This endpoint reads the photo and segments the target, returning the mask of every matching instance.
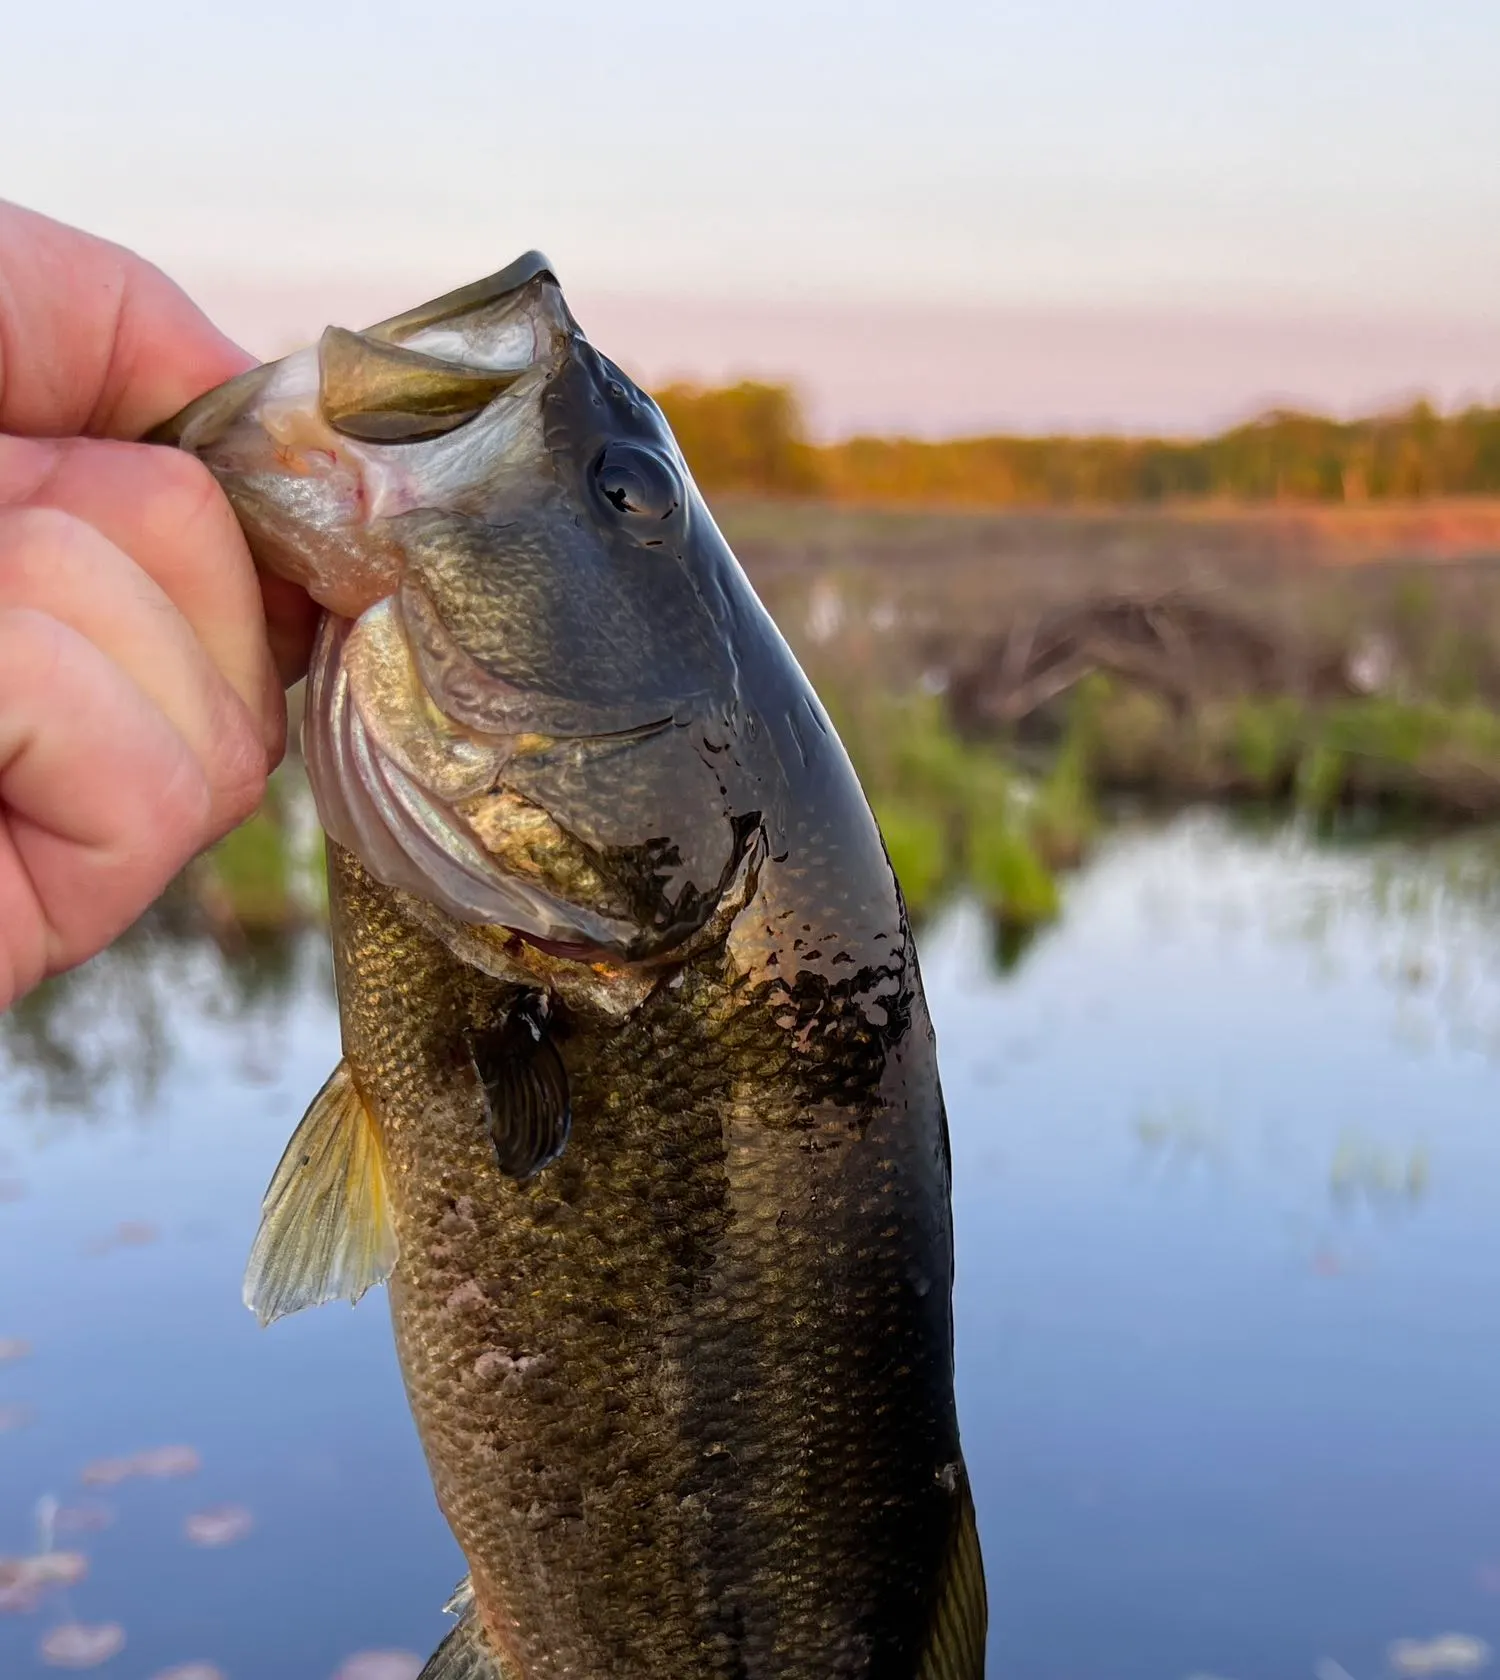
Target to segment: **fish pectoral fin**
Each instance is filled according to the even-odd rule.
[[[347,1062],[341,1060],[298,1126],[272,1178],[262,1204],[262,1218],[244,1278],[243,1299],[264,1326],[294,1311],[338,1298],[356,1302],[370,1287],[387,1279],[398,1253],[388,1200],[384,1156],[377,1127],[353,1081]]]
[[[449,1601],[448,1610],[462,1605],[461,1618],[420,1672],[417,1680],[511,1680],[511,1676],[491,1649],[478,1618],[474,1604],[472,1587],[467,1576]]]
[[[501,1027],[469,1035],[470,1054],[483,1091],[486,1121],[502,1173],[522,1182],[556,1160],[566,1147],[571,1127],[570,1089],[566,1070],[536,999],[530,996],[517,1003]]]
[[[983,1680],[988,1617],[986,1588],[975,1510],[966,1472],[961,1464],[948,1467],[944,1474],[955,1478],[952,1485],[955,1505],[953,1523],[927,1642],[917,1680]]]

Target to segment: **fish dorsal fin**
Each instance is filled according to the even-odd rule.
[[[941,1473],[946,1486],[951,1476],[955,1505],[954,1520],[927,1644],[917,1680],[983,1680],[987,1629],[987,1598],[974,1504],[964,1467],[954,1464]]]
[[[511,1680],[509,1672],[491,1649],[476,1612],[471,1581],[466,1576],[445,1606],[446,1611],[460,1614],[460,1619],[421,1671],[418,1680]]]
[[[566,1147],[571,1125],[570,1091],[566,1070],[552,1037],[538,997],[534,994],[518,1002],[500,1027],[470,1034],[471,1056],[483,1089],[486,1120],[502,1173],[522,1182],[556,1160]]]
[[[272,1178],[262,1204],[262,1217],[245,1276],[243,1299],[264,1325],[302,1308],[344,1297],[355,1303],[371,1286],[386,1280],[397,1258],[397,1244],[389,1210],[383,1153],[377,1128],[356,1088],[347,1063],[341,1060],[298,1126]]]

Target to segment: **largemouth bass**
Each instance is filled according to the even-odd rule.
[[[425,1680],[919,1680],[972,1680],[984,1672],[985,1587],[952,1390],[950,1161],[934,1044],[906,914],[874,820],[828,718],[713,522],[658,407],[579,331],[547,262],[534,252],[498,275],[361,333],[343,332],[208,393],[156,434],[201,457],[228,493],[261,566],[302,583],[326,610],[310,674],[303,749],[326,836],[343,1060],[308,1112],[270,1183],[245,1294],[262,1321],[387,1280],[402,1371],[440,1504],[472,1569]]]

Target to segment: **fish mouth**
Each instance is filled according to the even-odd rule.
[[[435,348],[434,335],[451,334],[454,320],[476,314],[495,314],[497,306],[517,297],[525,288],[539,282],[550,289],[548,314],[574,331],[577,327],[564,303],[553,265],[540,251],[532,250],[487,278],[447,293],[435,300],[371,326],[361,337],[420,350]],[[201,454],[221,439],[265,391],[279,369],[316,355],[314,346],[279,360],[265,363],[211,389],[147,433],[143,441]],[[482,364],[499,368],[528,365],[535,353],[517,361],[513,342],[492,331],[487,342],[477,350]],[[464,346],[458,360],[465,363],[477,353],[472,344]]]
[[[356,620],[325,614],[314,650],[303,729],[303,752],[320,820],[330,839],[356,856],[381,883],[423,899],[464,923],[504,927],[556,953],[621,957],[632,953],[640,933],[633,921],[554,890],[537,864],[536,848],[499,857],[483,813],[506,797],[503,773],[516,757],[550,742],[529,732],[495,733],[473,728],[449,716],[425,687],[404,621],[400,597],[392,595],[369,608]],[[536,846],[565,848],[570,837],[543,812],[533,807],[525,813]],[[673,724],[669,717],[616,733],[615,739],[646,739]]]
[[[393,518],[434,506],[459,506],[478,493],[495,460],[534,451],[541,433],[540,394],[578,329],[547,258],[532,251],[484,280],[357,333],[330,326],[317,343],[247,372],[205,394],[147,435],[146,441],[175,446],[198,456],[214,473],[239,517],[260,567],[298,584],[325,610],[352,619],[399,586],[403,565],[400,541],[388,529]]]

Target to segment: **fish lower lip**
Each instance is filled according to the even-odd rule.
[[[277,364],[270,362],[251,369],[209,391],[145,434],[142,441],[151,444],[178,447],[193,453],[210,444],[241,416],[273,374]]]

